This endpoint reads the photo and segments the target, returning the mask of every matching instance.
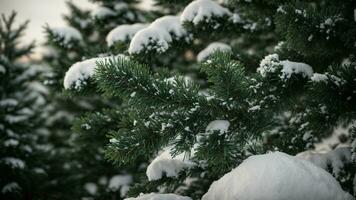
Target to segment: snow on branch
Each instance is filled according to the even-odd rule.
[[[128,24],[120,25],[109,32],[106,38],[107,45],[110,47],[111,46],[116,42],[125,42],[131,40],[134,35],[139,31],[144,28],[148,27],[148,25],[146,24],[137,23],[135,24]]]
[[[93,58],[78,62],[74,63],[69,69],[66,73],[64,79],[64,88],[67,89],[71,89],[80,90],[84,86],[87,84],[87,80],[93,76],[98,62],[105,62],[111,59],[123,58],[125,59],[127,58],[123,55],[116,55],[118,56],[113,56],[101,57]]]
[[[115,16],[116,14],[113,10],[107,7],[101,6],[97,6],[99,7],[95,7],[91,12],[91,16],[94,18],[101,19],[111,16]]]
[[[82,40],[82,36],[80,32],[76,29],[72,27],[68,26],[64,26],[66,27],[53,27],[49,28],[49,29],[55,38],[55,39],[59,41],[65,45],[65,46],[75,41],[80,41]]]
[[[163,52],[167,51],[173,41],[178,40],[184,39],[186,41],[190,41],[191,37],[182,26],[179,20],[179,16],[165,16],[157,19],[147,27],[137,32],[132,39],[129,48],[129,54],[137,54],[142,52],[146,50],[154,50],[159,53],[163,53]]]
[[[195,25],[196,25],[202,22],[210,22],[210,20],[214,17],[218,17],[229,16],[232,14],[231,13],[228,9],[221,6],[217,3],[211,0],[198,0],[191,2],[184,10],[180,18],[181,22],[191,22]]]
[[[285,81],[289,80],[292,76],[294,74],[298,74],[305,78],[306,78],[310,79],[313,75],[313,68],[307,64],[298,62],[294,62],[287,60],[280,61],[279,58],[278,54],[272,54],[267,56],[260,62],[260,66],[257,70],[257,72],[261,74],[262,77],[265,77],[269,75],[269,74],[278,73],[280,78],[284,81]]]
[[[210,56],[217,51],[226,52],[230,53],[232,51],[230,46],[224,43],[218,42],[214,42],[210,44],[197,55],[197,61],[199,62],[203,62],[205,60]]]
[[[164,174],[168,177],[177,177],[180,171],[181,171],[185,168],[188,168],[194,166],[195,164],[187,158],[185,158],[185,153],[180,154],[174,157],[172,157],[170,153],[170,148],[166,149],[161,153],[151,162],[147,168],[146,173],[147,176],[149,181],[152,181],[161,179]]]

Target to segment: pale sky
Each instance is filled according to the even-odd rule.
[[[0,0],[0,13],[9,14],[13,10],[17,11],[18,15],[17,22],[22,22],[28,19],[30,22],[28,27],[23,38],[23,43],[28,43],[35,39],[38,46],[44,41],[44,31],[43,26],[47,23],[53,26],[61,26],[65,24],[61,16],[65,13],[69,13],[65,3],[68,0]],[[89,0],[71,0],[76,4],[83,8],[91,9],[95,6],[87,1]],[[38,47],[35,51],[38,53],[40,49]]]
[[[29,43],[35,39],[37,46],[38,46],[43,42],[45,38],[44,30],[43,26],[47,23],[51,26],[61,26],[65,25],[62,15],[70,12],[66,6],[66,2],[69,0],[0,0],[0,13],[9,14],[13,10],[17,11],[18,15],[16,22],[23,22],[26,20],[30,20],[29,26],[25,33],[23,40],[24,43]],[[97,6],[87,0],[70,0],[80,7],[84,9],[91,9]],[[152,4],[152,0],[142,0],[139,6],[146,9],[150,9]],[[35,51],[36,58],[41,49],[37,47]]]

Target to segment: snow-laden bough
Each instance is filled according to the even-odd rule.
[[[94,75],[96,67],[98,62],[106,62],[110,60],[111,59],[116,59],[120,58],[123,59],[127,59],[127,57],[123,55],[120,54],[116,56],[99,57],[93,58],[78,62],[74,63],[69,69],[66,73],[64,79],[64,87],[65,89],[69,89],[80,90],[86,83],[86,81]]]
[[[197,60],[198,62],[202,62],[208,58],[210,56],[217,51],[229,53],[232,51],[230,46],[224,43],[218,42],[214,42],[210,44],[197,55]]]
[[[196,25],[202,22],[209,22],[209,20],[213,17],[221,17],[226,16],[224,15],[230,16],[232,15],[230,11],[228,9],[221,6],[217,3],[211,0],[196,0],[192,2],[184,9],[184,10],[180,18],[180,19],[182,23],[187,22],[191,22]]]

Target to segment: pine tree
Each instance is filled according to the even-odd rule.
[[[141,174],[143,161],[141,160],[133,165],[124,168],[113,165],[104,158],[104,146],[109,140],[106,135],[108,130],[117,130],[121,127],[118,123],[125,114],[117,111],[124,108],[121,104],[121,98],[101,97],[95,94],[93,89],[86,90],[78,85],[78,92],[71,94],[63,90],[63,84],[66,85],[65,75],[67,70],[73,65],[81,65],[80,63],[94,57],[98,58],[117,54],[120,48],[109,48],[106,41],[106,37],[110,31],[117,26],[128,23],[143,23],[149,20],[149,14],[135,7],[136,1],[92,1],[99,5],[92,10],[83,10],[71,2],[67,3],[71,14],[64,16],[68,26],[62,27],[53,27],[49,24],[45,26],[47,40],[44,45],[47,50],[44,55],[44,61],[51,69],[46,78],[45,82],[50,90],[50,103],[47,108],[48,116],[46,127],[52,131],[49,141],[53,146],[50,159],[48,161],[52,167],[49,175],[51,182],[46,190],[50,193],[52,198],[67,199],[93,198],[98,199],[121,199],[126,193],[130,184]],[[94,85],[90,81],[86,85]]]
[[[9,16],[1,15],[0,24],[0,96],[0,168],[1,172],[0,185],[1,190],[0,195],[0,199],[35,199],[42,198],[44,186],[47,180],[47,168],[45,162],[47,153],[45,147],[47,145],[45,136],[47,132],[41,125],[41,121],[43,120],[42,111],[45,101],[45,91],[39,89],[43,88],[38,81],[40,73],[40,69],[25,61],[34,47],[34,43],[24,46],[19,45],[20,40],[27,26],[28,22],[23,23],[15,26],[16,13],[12,12]]]
[[[116,165],[125,168],[140,160],[151,160],[146,170],[147,179],[136,183],[127,194],[137,200],[152,199],[256,199],[260,195],[267,199],[336,199],[353,199],[355,195],[355,130],[350,128],[354,126],[355,114],[356,65],[355,58],[355,1],[318,0],[312,1],[246,1],[232,0],[223,5],[211,0],[179,1],[161,1],[155,3],[167,9],[166,16],[159,16],[149,24],[139,27],[130,25],[109,33],[107,40],[111,51],[121,55],[91,60],[71,67],[65,75],[65,89],[74,95],[90,93],[121,100],[120,106],[109,108],[120,117],[112,126],[106,126],[101,114],[89,115],[101,133],[109,135],[110,141],[105,148],[106,157]],[[324,139],[336,137],[336,127],[348,127],[347,134],[337,137],[332,146],[328,145]],[[311,182],[286,182],[293,173],[309,178]],[[272,168],[282,168],[272,173],[271,185],[262,184]],[[255,176],[254,163],[272,167],[260,168],[266,172]],[[250,185],[249,190],[234,190],[235,184]],[[151,192],[162,193],[154,194],[137,195]],[[322,181],[320,188],[313,189]],[[239,177],[240,172],[247,176]],[[268,153],[276,151],[285,153]],[[260,188],[265,186],[269,191]]]

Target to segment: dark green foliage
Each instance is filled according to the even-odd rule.
[[[23,34],[27,26],[27,22],[15,26],[16,13],[12,12],[9,16],[1,15],[0,24],[0,169],[1,173],[0,184],[1,191],[0,195],[0,199],[19,199],[44,198],[43,189],[47,180],[47,169],[45,168],[46,150],[40,147],[46,145],[44,135],[47,130],[40,130],[40,126],[43,119],[40,113],[43,107],[44,94],[36,90],[31,86],[39,76],[40,71],[34,66],[29,66],[19,60],[30,54],[33,47],[33,42],[28,46],[19,46],[19,40]]]
[[[83,174],[92,174],[97,179],[101,173],[96,174],[93,168],[107,166],[102,159],[103,155],[124,173],[129,172],[137,175],[128,196],[136,196],[141,192],[147,193],[151,192],[174,193],[186,195],[198,200],[206,192],[210,184],[240,164],[248,156],[266,153],[270,151],[281,151],[293,155],[313,149],[326,138],[335,134],[335,127],[351,124],[355,119],[355,49],[354,1],[343,2],[318,0],[314,1],[248,1],[232,0],[227,3],[231,13],[221,16],[213,16],[209,22],[203,21],[199,23],[184,22],[183,26],[192,36],[192,40],[186,43],[179,40],[171,42],[167,52],[159,52],[154,49],[160,45],[153,42],[151,48],[144,48],[141,53],[97,63],[93,78],[83,91],[68,90],[76,100],[80,95],[103,98],[88,110],[98,111],[74,122],[74,130],[80,134],[76,151],[87,155],[75,158],[89,166]],[[183,154],[197,165],[183,170],[175,177],[164,175],[162,179],[153,181],[146,180],[138,163],[147,163],[167,148],[173,157]],[[98,41],[100,48],[92,49],[87,41],[81,41],[88,52],[78,49],[75,53],[89,58],[104,52],[128,54],[129,41],[107,48],[100,37]],[[332,165],[328,170],[338,180],[345,191],[353,193],[354,162],[349,158],[344,158],[340,161],[345,164],[342,168],[340,174],[333,173]],[[210,43],[220,41],[227,43],[233,48],[229,53],[216,52],[201,63],[195,62],[197,54]],[[105,36],[109,30],[106,20],[111,21],[120,14],[102,20],[94,19],[93,32],[100,27]],[[155,13],[149,16],[160,16],[166,13],[178,13],[191,1],[181,1],[166,11]],[[207,130],[207,126],[216,120],[226,120],[229,124],[228,130]],[[354,135],[347,134],[334,145],[351,143],[354,139]],[[163,1],[156,1],[157,5],[168,7],[173,2]],[[107,7],[113,9],[113,1],[100,1]],[[132,21],[123,21],[117,24],[141,21],[136,19]],[[79,56],[71,60],[72,64],[80,60]],[[319,80],[315,72],[321,73],[323,79]],[[100,154],[100,159],[91,160],[96,154]],[[313,69],[308,66],[296,62],[308,63]],[[327,151],[331,151],[337,146],[331,146]],[[80,13],[73,8],[73,13]],[[147,21],[154,20],[148,16]],[[348,147],[345,152],[351,153]],[[114,121],[106,121],[107,117]]]

